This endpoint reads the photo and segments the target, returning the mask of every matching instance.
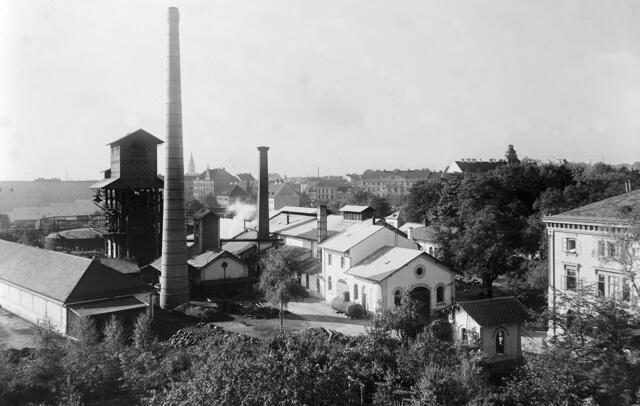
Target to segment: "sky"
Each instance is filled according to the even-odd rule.
[[[227,0],[187,1],[5,0],[0,3],[0,180],[30,180],[41,176],[68,179],[99,179],[109,164],[108,143],[142,127],[163,140],[166,136],[166,105],[167,7],[180,8],[180,28],[185,166],[192,152],[198,172],[209,166],[257,174],[259,145],[270,145],[269,170],[291,176],[360,173],[366,169],[425,168],[441,170],[453,160],[463,158],[502,158],[509,144],[513,144],[520,157],[615,163],[640,161],[640,1],[540,0],[397,0],[347,0],[281,1]],[[164,150],[158,148],[159,172],[164,172]]]

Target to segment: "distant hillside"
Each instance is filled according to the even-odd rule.
[[[89,180],[87,181],[0,181],[0,213],[5,213],[15,208],[34,207],[39,207],[62,203],[72,203],[78,200],[85,200],[90,199],[94,196],[94,191],[88,187],[97,181]]]

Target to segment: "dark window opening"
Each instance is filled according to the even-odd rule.
[[[436,289],[436,300],[439,304],[440,303],[444,302],[444,288],[445,287],[441,286]]]
[[[505,340],[505,335],[504,331],[501,330],[497,332],[496,337],[496,353],[499,354],[504,354]]]

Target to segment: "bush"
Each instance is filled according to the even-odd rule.
[[[335,297],[335,298],[331,300],[331,306],[335,311],[340,313],[344,313],[343,306],[343,305],[345,302],[346,301],[342,298],[340,297]]]
[[[345,309],[344,313],[351,317],[355,318],[359,318],[363,317],[364,313],[364,308],[360,304],[352,302],[346,302],[343,304],[343,308]]]

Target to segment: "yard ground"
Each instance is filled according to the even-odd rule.
[[[353,336],[366,333],[365,328],[369,323],[369,319],[351,319],[344,315],[336,313],[329,305],[317,299],[310,298],[303,301],[292,302],[287,305],[284,323],[285,331],[294,332],[310,328],[324,328]],[[246,334],[250,336],[263,338],[272,336],[279,331],[279,318],[267,319],[255,319],[248,317],[234,315],[234,320],[219,322],[215,322],[215,324],[229,331]]]
[[[31,323],[15,315],[0,307],[0,350],[15,349],[20,349],[33,346],[33,338],[37,327]]]

